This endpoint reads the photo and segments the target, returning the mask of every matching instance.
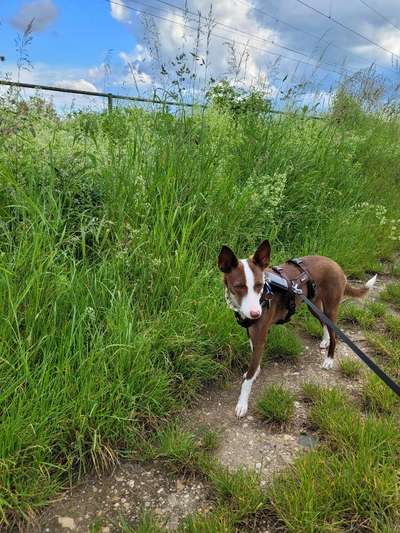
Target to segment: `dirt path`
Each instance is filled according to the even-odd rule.
[[[204,426],[218,432],[221,441],[215,455],[221,463],[231,469],[244,467],[259,470],[263,486],[299,454],[314,446],[317,441],[307,425],[308,405],[302,401],[301,389],[304,382],[311,382],[323,385],[340,385],[353,395],[357,394],[362,378],[349,380],[341,376],[337,363],[330,372],[320,368],[326,351],[319,349],[319,341],[300,333],[304,346],[304,355],[297,363],[273,362],[266,364],[253,388],[247,417],[239,420],[235,417],[234,410],[239,393],[241,380],[240,375],[225,388],[206,392],[196,406],[184,413],[184,420],[193,428]],[[71,531],[86,532],[93,531],[105,533],[121,530],[115,525],[122,514],[128,523],[134,524],[144,509],[152,510],[170,530],[174,530],[183,517],[196,511],[207,511],[213,507],[213,497],[206,483],[198,479],[182,479],[166,472],[161,464],[154,462],[147,465],[136,463],[123,463],[107,476],[89,478],[66,493],[59,501],[48,507],[38,523],[27,528],[29,533],[43,532],[60,533]],[[273,383],[282,384],[296,394],[295,417],[288,427],[281,429],[269,426],[257,416],[255,405],[258,397],[266,385]],[[368,352],[368,348],[362,335],[356,328],[344,328],[350,337]],[[342,357],[355,357],[345,345],[338,342],[336,361]],[[387,279],[381,277],[376,287],[369,297],[374,299]],[[264,531],[273,531],[268,527]]]

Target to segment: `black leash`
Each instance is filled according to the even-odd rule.
[[[334,331],[341,340],[347,344],[358,357],[389,387],[390,387],[395,394],[400,397],[400,386],[395,382],[373,361],[338,328],[325,314],[298,289],[294,289],[294,291],[315,313],[321,321]]]

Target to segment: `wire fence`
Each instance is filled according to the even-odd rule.
[[[191,108],[198,107],[203,109],[207,107],[205,104],[198,104],[158,98],[148,98],[131,96],[115,94],[110,92],[105,92],[89,91],[62,87],[11,81],[5,80],[0,80],[0,86],[4,86],[56,92],[82,95],[87,96],[105,98],[107,99],[107,104],[108,112],[113,112],[113,100],[121,100],[130,101],[138,103],[147,103],[159,105],[166,105]],[[273,114],[279,114],[283,115],[292,114],[291,112],[271,109],[268,111]],[[306,114],[304,118],[315,119],[323,119],[323,116]]]

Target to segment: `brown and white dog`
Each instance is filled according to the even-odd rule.
[[[264,272],[271,271],[269,267],[271,250],[269,242],[264,240],[251,258],[239,260],[229,247],[223,246],[218,258],[218,265],[223,274],[226,296],[229,305],[243,317],[256,320],[248,329],[252,356],[250,364],[242,383],[240,396],[236,408],[236,416],[241,417],[246,415],[248,407],[248,401],[252,386],[260,371],[260,361],[270,327],[286,317],[288,311],[284,298],[278,293],[272,296],[271,305],[267,308],[261,308],[260,300],[264,286]],[[315,295],[312,301],[336,324],[339,305],[344,296],[355,297],[362,297],[372,288],[376,280],[376,275],[367,282],[364,287],[356,288],[350,286],[342,269],[335,261],[323,256],[305,256],[302,263],[315,283],[316,288]],[[336,337],[333,331],[324,326],[323,335],[320,347],[329,349],[321,368],[328,369],[333,368],[333,360],[336,343]],[[282,274],[289,280],[293,280],[299,277],[299,270],[294,264],[286,263],[282,265]],[[307,285],[300,287],[307,296]],[[296,297],[296,305],[301,302]]]

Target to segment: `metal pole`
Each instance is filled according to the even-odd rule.
[[[107,95],[108,105],[108,112],[111,113],[113,108],[113,97],[112,93],[108,93]]]

